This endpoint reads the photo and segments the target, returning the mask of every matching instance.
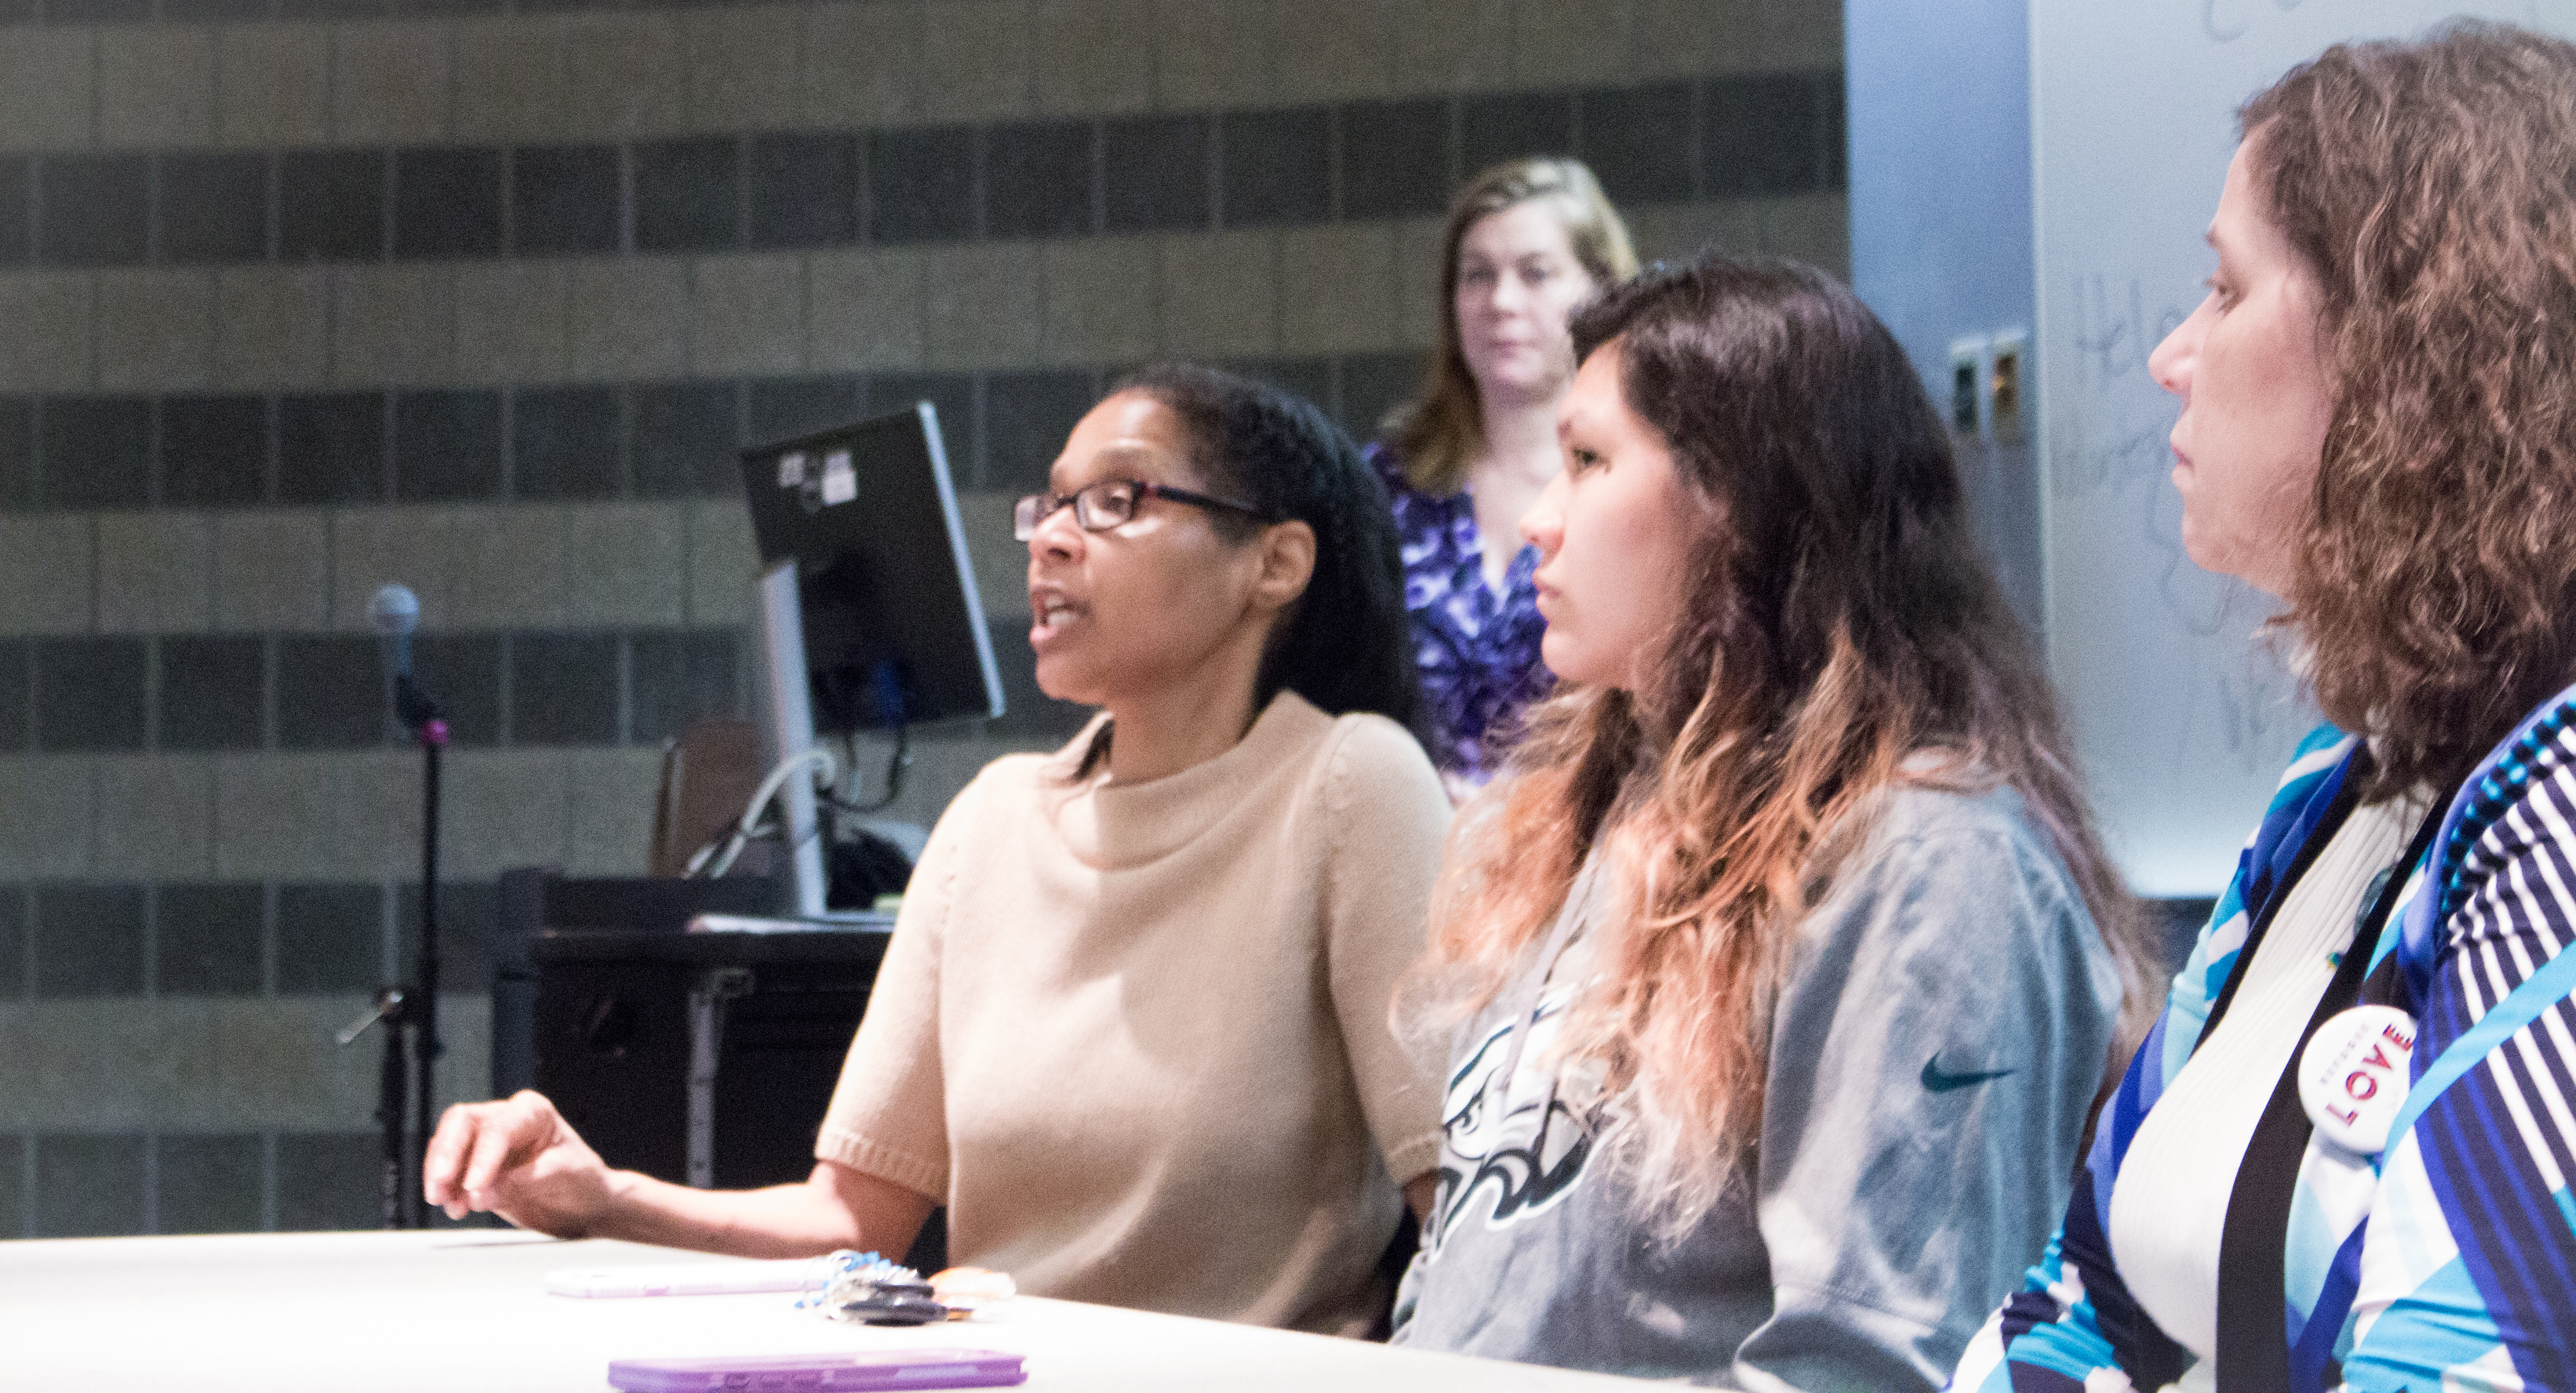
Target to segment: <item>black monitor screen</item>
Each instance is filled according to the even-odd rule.
[[[923,402],[911,410],[742,452],[752,525],[765,567],[795,561],[814,728],[821,734],[1002,714],[1001,688],[974,583],[933,407]]]

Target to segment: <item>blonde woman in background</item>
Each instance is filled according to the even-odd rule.
[[[1555,416],[1575,370],[1567,319],[1577,304],[1638,270],[1628,233],[1588,167],[1572,159],[1532,158],[1497,165],[1473,178],[1453,201],[1443,247],[1441,336],[1415,400],[1395,413],[1369,457],[1388,486],[1400,534],[1415,653],[1433,729],[1432,754],[1455,796],[1482,784],[1489,774],[1490,737],[1509,734],[1521,709],[1548,683],[1537,657],[1541,628],[1532,580],[1537,553],[1520,542],[1517,523],[1560,469]]]

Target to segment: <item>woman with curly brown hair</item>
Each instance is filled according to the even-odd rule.
[[[1499,784],[1464,812],[1405,1017],[1454,1032],[1437,1198],[1397,1308],[1399,1342],[1503,1358],[1757,1388],[1931,1389],[2046,1239],[2105,1073],[2117,1067],[2123,1002],[2148,1002],[2137,923],[2094,837],[2037,655],[1977,554],[1945,430],[1898,345],[1849,290],[1809,267],[1712,259],[1613,288],[1573,324],[1581,362],[1559,420],[1566,467],[1520,525],[1536,549],[1543,660],[1561,683]]]
[[[1953,1386],[1984,1392],[2204,1387],[2227,1391],[2576,1388],[2576,979],[2576,770],[2576,367],[2576,45],[2500,25],[2454,25],[2421,42],[2336,46],[2244,105],[2240,144],[2208,235],[2218,259],[2207,300],[2154,354],[2153,372],[2184,404],[2172,436],[2186,550],[2204,567],[2234,575],[2288,602],[2276,622],[2330,721],[2300,751],[2101,1125],[2056,1240],[1974,1345]]]

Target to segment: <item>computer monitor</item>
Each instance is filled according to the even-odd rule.
[[[809,750],[817,736],[1003,715],[1004,699],[933,406],[923,401],[902,412],[746,450],[741,455],[755,542],[765,568],[761,588],[767,727],[776,759]],[[812,782],[800,774],[784,784],[786,829],[799,912],[820,917],[826,891]]]
[[[793,562],[813,728],[826,735],[1003,714],[1004,697],[969,558],[934,408],[925,401],[898,413],[743,451],[743,467],[756,543],[765,569]]]

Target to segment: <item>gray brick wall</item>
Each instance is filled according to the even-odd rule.
[[[923,738],[898,815],[926,823],[987,758],[1054,741],[1074,714],[1039,701],[1029,677],[1009,501],[1038,482],[1070,422],[1119,370],[1165,355],[1220,361],[1306,392],[1361,434],[1407,390],[1436,326],[1438,215],[1457,176],[1508,154],[1572,151],[1596,163],[1651,258],[1716,243],[1846,266],[1839,5],[1738,0],[880,0],[687,6],[475,0],[0,0],[0,499],[0,1061],[0,1236],[286,1228],[373,1222],[373,1045],[336,1051],[328,1038],[402,962],[416,892],[416,764],[383,711],[364,603],[388,579],[422,596],[421,668],[456,712],[446,807],[447,1094],[484,1091],[492,876],[515,864],[626,874],[642,868],[660,740],[698,713],[749,708],[751,548],[730,454],[742,444],[926,398],[938,403],[1016,709],[1008,720]]]

